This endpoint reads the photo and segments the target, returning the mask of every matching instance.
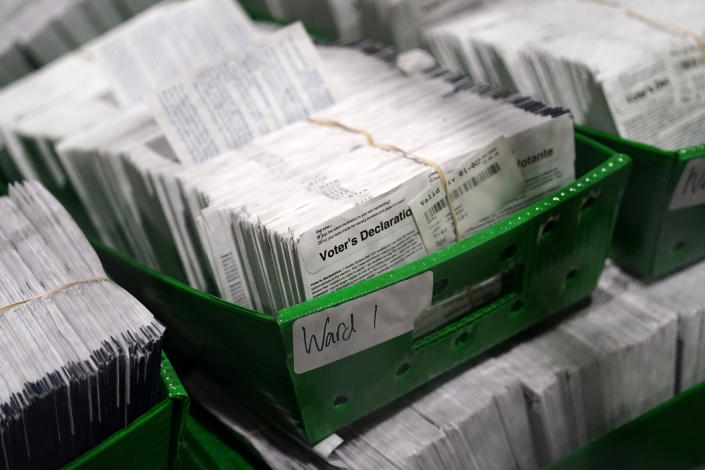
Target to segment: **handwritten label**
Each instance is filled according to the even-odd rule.
[[[293,324],[293,343],[294,369],[297,374],[301,374],[359,352],[403,334],[412,330],[416,317],[431,305],[433,273],[429,271],[415,277],[337,306],[297,319]]]
[[[699,158],[688,161],[681,175],[680,179],[672,196],[669,206],[669,210],[680,209],[689,207],[705,203],[705,158]]]

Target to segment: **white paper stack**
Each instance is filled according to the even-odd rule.
[[[156,403],[160,387],[161,346],[164,329],[138,301],[106,278],[96,254],[68,214],[48,192],[36,182],[10,186],[10,196],[0,198],[0,275],[3,280],[0,287],[0,462],[1,469],[58,468],[74,459],[131,422]]]
[[[364,280],[442,248],[454,242],[456,228],[436,171],[397,152],[371,146],[364,136],[326,123],[335,121],[369,132],[377,142],[391,144],[440,164],[447,179],[460,237],[465,237],[568,184],[574,179],[572,121],[563,109],[552,109],[511,93],[499,92],[437,69],[416,73],[412,67],[396,68],[396,54],[367,42],[354,47],[313,46],[299,25],[268,34],[253,31],[240,13],[219,0],[199,0],[154,8],[90,45],[91,54],[72,54],[49,70],[17,83],[0,98],[9,104],[1,121],[14,162],[26,176],[39,178],[54,187],[72,186],[83,203],[101,240],[122,252],[202,290],[219,293],[224,299],[273,314],[279,309]],[[192,46],[191,54],[179,55],[171,46],[178,21],[190,22],[190,35],[178,44]],[[66,89],[52,89],[52,78],[74,75]],[[43,87],[52,90],[47,99],[34,98]],[[312,114],[319,122],[306,121]]]
[[[60,162],[55,147],[59,140],[76,133],[99,122],[110,119],[118,113],[118,108],[114,100],[108,93],[95,96],[70,98],[31,113],[16,120],[12,130],[13,134],[11,138],[16,138],[21,146],[21,155],[27,158],[26,164],[37,170],[39,179],[47,184],[51,188],[63,188],[67,182],[66,174]],[[80,108],[80,112],[75,111]]]
[[[403,51],[422,46],[422,32],[430,25],[482,4],[484,0],[248,0],[241,0],[241,4],[257,16],[267,17],[286,23],[298,20],[304,23],[309,31],[328,39],[347,40],[371,39],[383,42],[399,51]]]
[[[88,131],[75,134],[65,141],[72,147],[72,158],[69,162],[62,158],[62,165],[67,171],[73,186],[83,200],[91,200],[90,204],[85,204],[98,235],[104,242],[133,258],[138,259],[164,272],[174,272],[163,264],[171,265],[175,249],[172,244],[170,251],[172,256],[159,256],[160,247],[168,248],[169,237],[165,239],[153,233],[151,237],[144,232],[150,230],[168,230],[164,217],[150,211],[154,206],[156,198],[152,188],[145,188],[142,184],[149,183],[134,177],[123,158],[133,154],[146,165],[148,155],[144,157],[135,147],[148,142],[154,135],[161,136],[155,122],[144,108],[137,107],[120,112],[113,117],[93,127]]]
[[[458,232],[463,238],[560,188],[574,179],[572,130],[570,116],[538,105],[536,113],[523,110],[513,102],[521,100],[478,86],[459,87],[445,73],[408,76],[398,70],[376,81],[367,80],[367,89],[353,94],[316,113],[321,101],[313,104],[315,123],[302,120],[213,159],[196,154],[193,161],[203,161],[176,174],[177,198],[171,197],[171,208],[183,203],[185,211],[172,214],[180,229],[176,235],[186,246],[203,247],[222,298],[269,312],[345,287],[416,259],[451,244],[455,239],[454,228],[443,190],[434,169],[404,157],[402,153],[373,147],[363,135],[319,122],[334,122],[370,133],[377,142],[388,143],[436,162],[444,168],[458,221]],[[183,132],[166,135],[189,155],[189,141],[178,141]],[[208,277],[196,255],[183,262]],[[234,140],[243,134],[237,128],[229,129],[223,140]],[[535,165],[521,165],[539,153],[549,156]],[[197,240],[188,227],[198,226]],[[327,96],[323,89],[314,96]],[[376,50],[383,57],[389,51]],[[366,62],[380,60],[370,56]]]
[[[357,40],[364,37],[360,28],[360,14],[357,0],[240,0],[240,3],[257,17],[270,18],[282,23],[287,23],[295,21],[302,21],[310,32],[328,39],[347,40]]]
[[[185,161],[211,158],[221,152],[218,148],[206,146],[207,138],[185,142],[185,154],[177,155],[165,138],[156,128],[150,111],[137,105],[124,109],[113,118],[66,138],[56,149],[61,156],[61,162],[90,215],[102,239],[129,255],[180,279],[186,280],[203,290],[216,290],[200,272],[187,271],[187,277],[178,259],[174,257],[177,248],[181,257],[207,269],[207,259],[192,259],[196,252],[191,245],[185,245],[179,237],[174,239],[168,230],[194,232],[193,222],[186,226],[181,215],[182,201],[173,195],[176,189],[172,175]],[[179,134],[179,121],[169,120],[184,110],[169,108],[175,103],[171,100],[162,111],[162,123],[166,122],[167,132],[173,129],[177,137],[182,135],[194,137],[192,133]],[[96,50],[103,50],[110,44],[130,44],[132,24],[128,24],[125,31],[116,31],[116,39],[107,38],[97,43]],[[274,119],[266,123],[271,131],[307,114],[308,110],[289,108],[290,116],[282,119],[273,114]],[[292,60],[286,56],[297,51],[287,35],[274,35],[273,39],[286,48],[279,51],[279,59]],[[261,52],[262,70],[268,67],[266,51],[255,45],[246,64],[240,64],[251,69]],[[138,87],[124,86],[125,96],[141,88],[147,95],[160,78],[155,75]],[[194,7],[189,10],[220,7],[224,4],[213,0],[185,3],[179,8]],[[135,19],[136,23],[152,28],[161,24],[156,10],[150,12],[151,16]],[[218,76],[206,77],[213,86],[226,86],[220,78],[224,72],[242,81],[244,77],[221,69]],[[308,54],[315,53],[312,44],[300,28],[295,28],[298,43],[303,42]],[[293,71],[309,81],[317,76],[310,74],[303,58],[299,58],[302,71]],[[133,50],[132,60],[136,66],[144,66],[144,51]],[[267,75],[274,78],[280,71],[272,61]],[[236,48],[248,44],[224,41],[224,48]],[[365,85],[355,83],[339,88],[342,93],[352,93],[351,87]],[[224,15],[220,15],[221,26],[226,27],[229,23]],[[172,21],[177,14],[170,10],[166,21]],[[330,97],[327,91],[321,98],[328,104]],[[249,72],[251,81],[257,81],[256,72]],[[188,121],[193,123],[197,114],[188,114]],[[176,68],[185,67],[183,59],[181,64],[171,63]],[[200,152],[192,156],[188,150],[194,148]],[[219,142],[227,149],[230,142]],[[241,83],[243,95],[248,91]],[[234,28],[227,31],[235,37]],[[283,93],[278,99],[288,100]],[[217,137],[217,130],[208,137]],[[163,174],[170,177],[162,182]],[[163,92],[155,100],[169,93]],[[83,114],[85,108],[76,108]],[[242,70],[245,77],[249,70]]]
[[[173,190],[171,185],[162,185],[162,174],[172,175],[182,164],[145,106],[137,105],[121,109],[115,116],[69,136],[53,147],[60,156],[60,163],[87,210],[101,240],[128,255],[183,281],[190,279],[193,285],[215,292],[215,286],[207,283],[200,274],[190,272],[187,278],[180,259],[173,255],[178,252],[186,259],[192,251],[178,237],[174,239],[169,230],[178,231],[177,222],[172,216],[172,210],[163,211],[173,202],[181,207],[179,198],[169,199],[166,194]],[[320,52],[339,95],[347,96],[363,89],[373,80],[366,73],[381,76],[398,73],[382,61],[373,61],[366,67],[357,67],[361,54],[354,49],[321,48]],[[84,108],[73,106],[73,112],[84,114]],[[148,235],[131,234],[145,230]]]
[[[0,92],[0,127],[3,131],[3,138],[16,167],[24,177],[38,179],[50,188],[63,188],[66,181],[65,172],[57,158],[55,146],[58,141],[112,117],[119,108],[139,103],[147,92],[168,78],[200,63],[247,44],[251,34],[251,27],[240,8],[228,0],[194,0],[186,2],[173,2],[155,6],[86,46],[85,50],[70,54]]]
[[[459,15],[428,28],[425,37],[434,54],[444,66],[469,73],[475,79],[510,89],[515,89],[551,104],[571,108],[577,123],[667,149],[675,149],[702,143],[705,126],[705,62],[703,52],[690,34],[703,36],[705,29],[705,3],[699,1],[635,0],[612,2],[574,0],[541,0],[534,2],[509,1],[493,4]]]
[[[86,46],[85,51],[68,55],[0,92],[0,122],[6,155],[0,161],[3,172],[10,176],[38,179],[53,190],[65,191],[67,184],[75,189],[89,214],[93,227],[102,241],[128,255],[181,280],[187,279],[169,232],[157,195],[149,173],[161,156],[151,159],[154,148],[149,139],[160,137],[156,125],[147,111],[143,118],[140,103],[145,94],[174,75],[247,45],[256,32],[236,4],[227,0],[194,0],[160,4]],[[70,161],[58,159],[57,142],[65,139],[70,150],[75,143],[77,152]],[[85,161],[89,157],[89,164],[78,169],[72,164],[73,160]],[[96,164],[108,156],[117,159],[103,167]],[[134,164],[139,167],[140,171],[125,167]],[[144,235],[144,230],[151,231],[151,238]],[[129,152],[135,146],[136,158]],[[134,199],[149,195],[146,200]],[[90,136],[94,127],[96,136]]]
[[[530,424],[524,405],[524,396],[521,384],[512,371],[504,362],[489,359],[479,365],[459,375],[450,381],[435,388],[436,384],[432,384],[409,400],[412,409],[445,433],[441,443],[434,445],[436,454],[426,468],[438,467],[440,461],[441,468],[482,469],[536,468],[536,456],[532,445]]]
[[[92,43],[87,54],[66,56],[50,71],[38,73],[2,92],[0,101],[9,103],[0,120],[13,161],[24,176],[38,178],[53,188],[68,184],[76,190],[101,240],[140,261],[230,301],[269,312],[351,285],[450,245],[459,234],[461,239],[568,184],[574,179],[572,123],[566,110],[546,107],[521,96],[470,83],[467,79],[429,67],[426,58],[402,57],[368,42],[349,47],[331,45],[314,47],[299,24],[272,33],[253,28],[239,10],[221,0],[195,0],[155,7]],[[457,224],[453,220],[436,170],[393,151],[376,148],[359,133],[347,131],[332,121],[369,132],[376,142],[393,145],[440,164],[447,179]],[[81,78],[45,99],[23,99],[70,72]],[[189,24],[184,37],[174,38],[181,20]],[[184,54],[172,46],[174,41],[191,50]]]
[[[593,297],[593,303],[574,318],[567,320],[554,330],[533,341],[519,346],[507,355],[506,360],[515,367],[527,388],[528,405],[539,463],[545,465],[608,431],[632,419],[669,398],[673,390],[677,321],[674,313],[656,308],[642,310],[621,298],[612,298],[599,291]]]
[[[361,29],[364,36],[382,41],[393,46],[402,51],[422,46],[422,33],[428,26],[445,19],[456,15],[466,10],[471,10],[481,4],[483,0],[360,0],[359,5]]]
[[[40,179],[47,187],[54,187],[66,178],[57,166],[56,156],[51,144],[64,135],[58,135],[50,129],[40,129],[37,135],[25,133],[21,134],[18,124],[22,121],[30,121],[46,113],[49,127],[61,130],[67,126],[69,131],[73,131],[91,121],[82,118],[81,107],[70,106],[66,109],[66,104],[77,103],[107,107],[111,104],[105,97],[109,92],[108,81],[93,61],[78,53],[71,53],[66,55],[44,68],[0,90],[0,136],[6,146],[13,165],[22,177],[29,179]],[[56,119],[57,112],[63,113]],[[52,112],[55,119],[51,119]]]
[[[71,164],[59,159],[56,144],[62,139],[80,143],[79,150],[86,150],[84,134],[95,126],[97,134],[94,154],[99,155],[101,136],[106,139],[106,152],[123,156],[133,147],[145,143],[142,139],[158,131],[149,114],[145,118],[154,128],[146,127],[140,116],[131,124],[120,124],[141,113],[138,101],[157,84],[184,70],[246,45],[254,33],[248,20],[236,4],[227,0],[194,0],[160,4],[87,45],[85,51],[70,54],[0,92],[0,120],[5,150],[11,158],[2,157],[2,170],[11,176],[38,179],[53,190],[65,191],[67,184],[78,192],[101,240],[129,255],[180,279],[186,280],[180,260],[174,257],[174,245],[162,241],[160,232],[151,238],[143,236],[143,226],[168,231],[167,224],[153,218],[153,212],[147,211],[150,202],[157,203],[156,194],[145,202],[135,203],[132,194],[143,190],[138,181],[131,186],[125,183],[127,170],[120,165],[116,170],[92,165],[79,177]],[[137,221],[134,212],[145,209],[150,216]],[[130,140],[129,129],[134,129],[138,135]],[[133,7],[142,9],[148,5],[144,3]],[[109,130],[113,122],[117,122],[115,130]]]
[[[100,35],[156,2],[155,0],[7,0],[0,5],[0,86],[9,83],[48,63]]]
[[[705,274],[703,263],[699,263],[667,277],[649,284],[645,284],[621,272],[616,266],[612,265],[606,268],[601,282],[605,289],[616,295],[627,298],[632,302],[645,308],[650,305],[658,305],[676,312],[678,317],[677,365],[674,389],[676,393],[687,389],[705,380],[705,323],[705,298],[702,293],[702,284]]]
[[[244,13],[233,0],[191,0],[160,3],[87,45],[86,49],[107,77],[117,100],[124,105],[131,105],[143,101],[150,91],[161,86],[185,72],[219,58],[224,55],[247,47],[257,33]]]

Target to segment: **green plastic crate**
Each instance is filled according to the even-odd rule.
[[[559,192],[462,241],[391,272],[278,312],[277,318],[238,306],[194,289],[135,262],[97,243],[96,248],[108,273],[149,308],[169,329],[167,352],[178,362],[179,357],[213,373],[224,385],[267,418],[313,444],[337,430],[523,330],[588,296],[595,288],[609,250],[614,224],[631,160],[583,136],[576,136],[578,180]],[[294,320],[365,295],[431,270],[434,276],[433,300],[434,304],[498,273],[512,272],[511,289],[485,307],[465,315],[437,331],[414,340],[412,331],[350,356],[302,374],[294,373],[291,330]]]
[[[649,412],[583,447],[568,456],[549,466],[545,470],[602,470],[607,469],[636,470],[687,470],[705,467],[705,405],[705,382],[702,382]]]
[[[178,470],[252,470],[265,466],[258,461],[258,466],[252,466],[241,452],[246,444],[223,424],[202,412],[197,414],[192,412],[189,416],[186,427],[182,452],[179,462]],[[251,449],[248,453],[252,453]]]
[[[666,151],[644,144],[623,139],[603,132],[576,126],[577,131],[631,157],[632,161],[631,175],[625,192],[616,226],[611,256],[618,265],[628,272],[647,279],[658,278],[705,257],[705,204],[674,210],[667,209],[686,164],[691,160],[705,157],[705,144],[674,151]]]
[[[122,470],[127,469],[136,470],[177,469],[189,407],[189,399],[184,389],[167,357],[163,354],[161,367],[162,391],[162,399],[146,413],[138,418],[127,427],[119,431],[100,444],[63,468],[69,470]]]

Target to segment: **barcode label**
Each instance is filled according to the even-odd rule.
[[[506,138],[500,137],[488,145],[469,154],[454,168],[447,171],[446,175],[452,183],[446,196],[439,180],[435,180],[430,186],[409,202],[410,208],[427,252],[432,252],[455,242],[455,228],[461,236],[466,236],[475,226],[479,227],[482,220],[490,216],[514,198],[521,194],[525,185],[524,178]],[[453,204],[457,226],[442,211],[447,210],[449,203]]]
[[[436,214],[442,210],[447,207],[447,203],[445,197],[437,201],[425,212],[425,217],[428,223],[430,223],[432,219]]]
[[[451,191],[451,199],[456,199],[466,192],[482,183],[489,178],[501,172],[500,163],[496,162],[481,172],[462,183],[459,187],[455,188]]]
[[[476,187],[489,178],[500,173],[501,169],[499,162],[495,162],[476,175],[471,177],[456,188],[450,191],[450,197],[453,201],[473,188]],[[433,203],[433,204],[424,214],[427,222],[431,223],[432,218],[439,212],[447,207],[447,202],[445,196],[443,198]]]

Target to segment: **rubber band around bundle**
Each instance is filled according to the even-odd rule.
[[[351,127],[334,120],[315,118],[308,118],[308,121],[315,124],[333,127],[337,127],[350,132],[359,134],[365,137],[369,145],[387,151],[400,153],[405,157],[432,167],[438,175],[444,189],[445,199],[450,212],[456,241],[461,240],[456,213],[450,198],[446,176],[440,165],[432,161],[406,151],[394,145],[381,143],[377,143],[368,131]]]
[[[62,285],[56,287],[31,297],[5,306],[0,308],[0,314],[31,301],[48,296],[74,286],[81,284],[102,281],[109,281],[110,279],[104,275],[91,278],[72,282]]]
[[[646,15],[632,8],[617,1],[607,0],[583,0],[589,2],[622,9],[630,16],[652,27],[692,37],[696,42],[705,60],[705,41],[700,35],[693,31],[657,18]]]

